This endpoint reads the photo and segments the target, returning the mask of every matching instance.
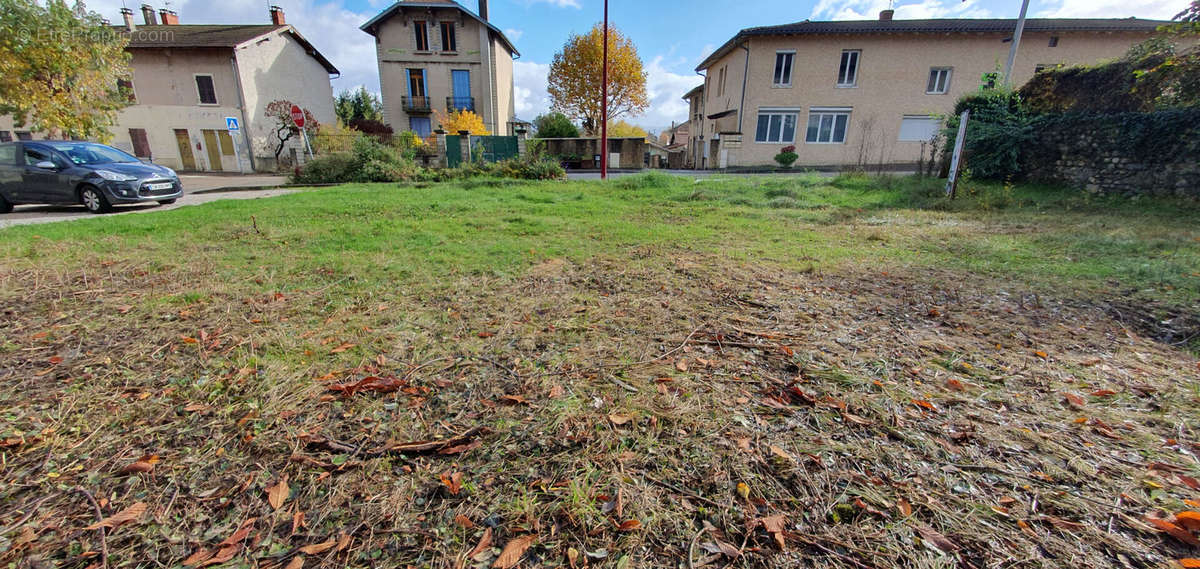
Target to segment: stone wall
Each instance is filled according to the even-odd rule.
[[[596,138],[547,138],[542,140],[546,142],[545,153],[551,156],[557,156],[572,169],[588,169],[599,168],[600,164],[593,159],[599,155],[600,140]],[[609,164],[609,168],[640,169],[644,167],[647,148],[645,140],[641,138],[608,138],[608,149],[610,154],[619,154],[619,162]]]
[[[1200,108],[1142,113],[1052,115],[1037,119],[1034,124],[1035,143],[1026,147],[1021,157],[1023,175],[1031,181],[1065,185],[1098,194],[1171,196],[1200,198]]]

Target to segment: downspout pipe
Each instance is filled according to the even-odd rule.
[[[704,87],[701,98],[701,111],[700,115],[698,139],[700,142],[694,150],[693,165],[695,169],[700,169],[700,153],[705,150],[703,122],[706,116],[706,100],[708,95],[707,86],[707,78],[706,74],[699,71],[694,72],[705,80],[702,84]]]
[[[742,131],[745,99],[748,81],[748,68],[750,53],[750,49],[746,46],[746,42],[744,42],[738,46],[745,51],[745,61],[741,99],[738,112],[738,131],[740,135]]]

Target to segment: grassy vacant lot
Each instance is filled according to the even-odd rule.
[[[970,184],[955,203],[938,196],[937,181],[851,177],[693,179],[641,176],[605,184],[478,182],[427,187],[351,186],[267,199],[0,230],[0,562],[31,567],[236,566],[521,567],[1169,567],[1178,559],[1198,556],[1189,510],[1200,510],[1200,370],[1196,358],[1200,290],[1200,208],[1180,202],[1100,200],[1054,190]]]

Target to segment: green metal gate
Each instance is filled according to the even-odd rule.
[[[471,136],[470,141],[472,154],[480,152],[484,161],[489,162],[498,162],[518,157],[518,140],[516,136]]]
[[[519,157],[518,140],[516,136],[469,136],[470,159],[494,163]],[[462,151],[461,136],[448,134],[445,138],[446,145],[447,165],[452,168],[461,165],[466,158]]]
[[[461,164],[463,160],[460,136],[456,135],[448,135],[445,137],[447,161],[448,166],[452,168],[457,167]]]

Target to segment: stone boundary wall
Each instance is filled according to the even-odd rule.
[[[1033,122],[1035,142],[1024,149],[1021,156],[1021,169],[1025,178],[1030,181],[1064,185],[1094,193],[1129,196],[1144,195],[1200,198],[1200,108],[1142,113],[1124,113],[1110,114],[1078,113],[1042,116]]]

